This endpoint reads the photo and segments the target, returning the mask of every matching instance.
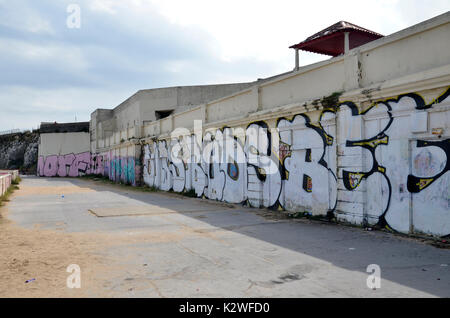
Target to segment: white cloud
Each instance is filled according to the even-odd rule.
[[[88,64],[84,57],[80,48],[76,46],[61,45],[45,43],[35,44],[20,40],[6,39],[0,39],[0,53],[3,58],[9,57],[17,59],[21,58],[32,61],[36,63],[51,63],[55,65],[59,65],[67,70],[71,70],[79,72],[83,72],[88,68]]]
[[[0,1],[0,26],[8,27],[15,30],[29,32],[35,34],[44,34],[51,35],[56,34],[50,22],[44,17],[40,13],[33,9],[20,2],[17,2],[12,5],[12,4],[5,1]],[[14,5],[14,11],[9,9]]]
[[[78,120],[89,120],[90,113],[97,108],[114,107],[139,89],[166,86],[204,84],[246,81],[292,70],[294,53],[289,46],[340,20],[345,20],[386,35],[433,17],[448,10],[448,0],[380,0],[376,1],[346,0],[337,1],[263,0],[114,0],[12,1],[0,0],[0,64],[3,74],[0,80],[0,129],[36,127],[40,121],[73,121],[76,113]],[[81,7],[82,29],[68,30],[65,23],[66,7],[68,3],[78,3]],[[300,56],[302,66],[329,57],[303,52]]]
[[[94,11],[99,11],[114,15],[118,12],[118,9],[120,5],[120,3],[116,1],[108,0],[93,0],[88,3],[90,9]]]
[[[167,18],[169,22],[183,26],[196,26],[212,34],[219,44],[220,57],[224,61],[230,61],[242,58],[253,58],[261,61],[272,62],[277,62],[284,66],[292,66],[292,53],[287,47],[303,40],[310,35],[342,19],[387,35],[445,11],[448,6],[448,1],[443,0],[432,0],[422,4],[421,1],[397,0],[364,1],[358,0],[336,1],[264,0],[230,0],[224,1],[202,0],[150,0],[161,14]],[[303,64],[307,64],[325,57],[302,53]],[[411,13],[405,16],[405,12]]]
[[[76,116],[77,121],[89,121],[91,112],[101,105],[104,107],[115,107],[118,100],[124,100],[130,96],[135,91],[116,91],[105,89],[74,88],[56,89],[38,89],[20,86],[0,86],[0,131],[18,128],[23,129],[37,128],[40,122],[51,122],[55,121],[60,122],[69,122],[74,121]]]

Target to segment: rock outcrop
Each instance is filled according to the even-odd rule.
[[[25,132],[23,133],[5,135],[0,135],[0,169],[19,169],[21,174],[36,174],[36,169],[38,157],[39,132]]]

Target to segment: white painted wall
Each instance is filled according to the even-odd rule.
[[[131,140],[129,129],[117,129],[111,137],[96,141],[96,151],[110,166],[103,173],[115,180],[130,181],[123,171],[129,171],[129,158],[134,155],[135,184],[139,184],[139,177],[147,185],[178,192],[193,190],[200,197],[234,203],[244,202],[251,206],[271,208],[334,217],[339,221],[368,226],[380,225],[402,233],[424,233],[439,236],[450,236],[450,178],[449,174],[450,108],[450,41],[446,41],[450,32],[450,12],[352,50],[345,54],[254,85],[224,97],[195,106],[164,119],[137,127],[143,137]],[[194,135],[194,120],[201,120],[203,126],[197,139]],[[176,128],[186,128],[185,136],[173,138],[170,133]],[[334,103],[328,104],[325,97],[338,92],[343,94]]]
[[[11,186],[13,181],[17,179],[19,176],[19,170],[0,170],[0,196],[4,195],[8,190]]]
[[[90,145],[90,136],[88,132],[68,132],[66,133],[44,133],[40,134],[37,174],[40,176],[53,177],[77,177],[81,174],[90,173],[91,158]]]
[[[260,121],[247,121],[236,125],[232,122],[224,129],[209,129],[200,136],[200,143],[194,143],[195,137],[189,134],[180,138],[149,140],[143,145],[143,180],[145,184],[167,191],[183,192],[192,190],[200,197],[232,203],[245,203],[254,207],[266,207],[323,216],[335,217],[340,221],[369,226],[385,226],[402,233],[417,232],[441,236],[450,235],[450,217],[448,213],[450,204],[450,178],[448,161],[450,154],[450,86],[419,92],[407,92],[375,102],[368,107],[356,100],[337,103],[335,108],[327,108],[285,116],[282,111],[279,116],[272,116]],[[440,131],[442,135],[433,135],[433,131]]]

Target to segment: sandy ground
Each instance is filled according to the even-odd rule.
[[[94,277],[98,277],[104,267],[99,258],[92,253],[95,248],[90,240],[85,237],[53,231],[36,229],[32,230],[23,229],[16,226],[9,221],[2,218],[0,224],[0,297],[95,297],[95,294],[88,295],[86,291],[92,292],[97,284],[102,284]],[[70,274],[66,270],[70,264],[78,264],[82,270],[82,286],[89,288],[73,289],[67,288],[66,281]],[[0,212],[4,214],[5,208],[3,207]],[[28,283],[25,282],[32,279],[36,279]]]
[[[82,234],[70,234],[52,230],[41,230],[37,224],[33,229],[25,229],[17,226],[7,218],[8,212],[8,202],[4,202],[0,209],[0,297],[94,297],[99,296],[96,292],[102,284],[102,275],[105,271],[105,260],[96,255],[94,251],[98,250],[101,237]],[[78,264],[82,270],[82,279],[81,283],[83,288],[79,289],[69,289],[66,282],[71,273],[66,271],[69,264]],[[19,188],[9,199],[26,194],[34,189]],[[60,193],[61,189],[54,187],[48,187],[42,190],[46,193]]]
[[[20,227],[8,219],[8,202],[4,202],[0,208],[0,297],[30,297],[34,298],[61,297],[111,297],[123,295],[107,289],[109,284],[117,277],[123,274],[124,268],[112,259],[108,259],[103,252],[108,248],[146,242],[156,243],[177,242],[189,237],[206,236],[212,239],[216,239],[213,234],[205,233],[184,227],[176,232],[166,232],[156,231],[148,232],[118,233],[113,234],[104,232],[86,233],[68,233],[63,231],[64,224],[61,224],[61,230],[44,230],[36,223],[32,230]],[[76,187],[43,187],[39,189],[22,185],[9,197],[10,201],[16,197],[34,194],[42,194],[79,193],[94,191],[88,188]],[[67,267],[72,264],[77,264],[82,269],[81,289],[71,289],[67,287],[67,280],[71,273],[67,272]]]

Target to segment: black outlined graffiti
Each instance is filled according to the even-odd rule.
[[[412,193],[417,193],[423,190],[431,185],[435,181],[445,174],[446,172],[450,170],[450,139],[439,141],[429,141],[417,140],[417,147],[419,148],[435,146],[441,149],[445,152],[446,158],[446,164],[443,170],[439,173],[431,177],[420,177],[412,175],[408,175],[407,185],[408,187],[408,191]]]
[[[339,104],[338,107],[346,106],[351,109],[352,116],[361,116],[365,115],[375,107],[382,105],[386,107],[389,120],[384,129],[374,137],[363,140],[346,141],[346,147],[361,147],[369,150],[371,155],[373,164],[370,170],[366,172],[358,171],[351,171],[343,170],[343,179],[344,185],[347,190],[352,191],[356,189],[364,179],[368,179],[372,175],[379,172],[387,182],[388,192],[387,204],[379,217],[378,225],[383,227],[388,226],[386,215],[389,210],[392,196],[392,186],[385,167],[381,166],[378,161],[376,155],[376,150],[378,146],[389,146],[389,136],[385,133],[391,126],[394,120],[392,113],[391,103],[398,105],[403,99],[407,98],[411,99],[415,104],[415,109],[420,110],[426,110],[442,102],[450,96],[450,87],[445,92],[428,104],[427,105],[423,97],[416,93],[410,93],[399,95],[398,97],[375,102],[366,111],[359,112],[358,108],[353,102],[344,102]],[[413,193],[418,192],[431,184],[435,180],[446,172],[443,171],[435,177],[429,178],[420,178],[412,176],[408,176],[408,190]],[[445,151],[444,147],[449,147],[443,142],[437,142],[440,148]],[[417,144],[425,146],[422,141]],[[391,230],[395,229],[389,226]]]
[[[186,177],[185,190],[189,190],[188,175],[197,196],[229,202],[241,200],[231,196],[236,193],[243,196],[249,206],[298,211],[309,211],[316,203],[321,204],[313,213],[335,215],[338,219],[358,223],[385,226],[403,233],[408,233],[408,210],[411,193],[418,193],[429,187],[449,170],[450,163],[442,161],[440,149],[436,167],[428,169],[430,177],[415,172],[411,175],[409,163],[410,142],[403,137],[411,132],[403,127],[408,127],[409,114],[418,110],[423,111],[441,104],[448,105],[450,93],[450,88],[427,105],[423,97],[416,93],[410,93],[373,103],[365,111],[360,111],[360,106],[348,101],[313,113],[294,115],[291,119],[273,118],[267,121],[276,130],[283,121],[283,131],[296,136],[298,142],[285,138],[281,128],[277,133],[271,132],[266,122],[260,121],[247,124],[244,137],[240,134],[238,139],[234,134],[226,135],[229,127],[212,130],[200,138],[199,159],[184,167]],[[419,206],[414,225],[428,233],[447,232],[448,225],[432,224],[425,219],[418,221],[423,208]],[[439,141],[417,141],[417,148],[438,147],[449,157],[449,139]],[[227,141],[239,150],[243,149],[244,162],[242,163],[233,156],[226,155]],[[436,210],[445,205],[446,192],[441,189],[445,182],[438,182],[440,193],[434,197],[444,198],[436,204],[433,213],[444,213]],[[172,166],[173,161],[167,163],[173,179],[183,174],[181,169]],[[147,175],[156,174],[152,170],[165,171],[163,167],[157,168],[152,160],[147,166]],[[249,128],[255,128],[255,133],[264,143],[250,142]],[[429,202],[428,190],[414,197],[416,202]],[[333,190],[336,194],[339,180],[339,200],[330,194]],[[271,165],[276,166],[276,173],[268,173]],[[243,175],[247,177],[244,187],[240,187]],[[325,192],[330,197],[325,200]],[[162,156],[161,161],[169,156]],[[232,189],[226,194],[227,189]]]
[[[97,154],[99,155],[91,155],[91,173],[93,174],[97,174],[99,175],[104,173],[104,160],[103,155]]]
[[[207,173],[208,184],[205,188],[205,196],[210,199],[222,201],[225,187],[226,171],[223,170],[221,166],[222,160],[222,152],[221,145],[223,142],[223,133],[219,128],[214,134],[211,132],[207,132],[203,141],[203,149],[202,160],[204,164],[205,170]]]
[[[424,98],[419,95],[415,93],[411,93],[402,95],[399,96],[399,99],[406,96],[409,97],[413,98],[416,103],[416,109],[421,110],[425,110],[430,108],[434,105],[442,103],[444,100],[450,96],[450,88],[448,88],[448,89],[441,94],[441,95],[434,99],[431,103],[427,104],[425,102]]]
[[[205,147],[207,156],[203,158],[209,165],[208,186],[207,197],[231,203],[243,203],[247,198],[247,180],[246,163],[247,161],[241,141],[236,136],[232,128],[228,127],[224,127],[216,130],[214,135],[207,136],[206,140],[211,140]]]
[[[173,191],[178,192],[183,192],[186,187],[187,183],[186,184],[187,176],[187,166],[183,158],[184,152],[180,138],[176,139],[173,139],[170,144],[170,151],[168,151],[169,165],[172,175],[173,180],[172,187]]]
[[[306,122],[306,126],[315,130],[319,134],[322,139],[323,145],[323,152],[321,157],[318,163],[319,164],[328,169],[329,172],[336,183],[338,179],[335,173],[329,166],[327,162],[324,158],[326,154],[327,148],[333,146],[334,142],[334,137],[327,134],[322,124],[323,119],[325,114],[330,113],[334,116],[336,115],[335,110],[327,108],[322,111],[319,117],[319,120],[317,126],[311,124],[310,120]],[[337,205],[337,194],[333,206],[328,210],[327,215],[328,218],[332,218],[336,215],[333,215]],[[308,156],[306,161],[311,163],[311,152],[310,148],[306,155]],[[311,190],[312,186],[308,187],[308,189]],[[311,184],[313,179],[309,178],[312,180],[309,180]]]
[[[306,174],[304,174],[303,177],[303,189],[307,192],[312,192],[312,178]]]
[[[169,150],[167,146],[167,140],[163,140],[158,142],[158,149],[160,157],[161,171],[161,189],[165,191],[169,191],[172,189],[173,183],[173,172],[171,168],[171,162],[169,156]]]
[[[244,150],[246,155],[247,169],[246,173],[248,174],[247,181],[248,195],[247,202],[250,206],[257,207],[266,207],[272,209],[280,209],[279,198],[282,190],[281,175],[281,165],[275,151],[272,148],[272,135],[266,122],[262,121],[258,121],[247,124],[246,131],[246,138]]]
[[[337,178],[335,172],[330,168],[326,158],[328,147],[332,147],[334,143],[334,137],[328,134],[320,123],[325,113],[331,113],[334,117],[334,112],[326,110],[320,116],[318,124],[312,124],[311,120],[307,115],[303,114],[295,115],[292,119],[280,118],[277,122],[277,128],[279,129],[280,143],[280,157],[284,189],[284,196],[282,204],[283,208],[291,210],[300,208],[302,205],[306,209],[316,209],[322,211],[327,211],[327,216],[332,218],[337,204]],[[309,144],[305,146],[294,145],[294,140],[292,138],[300,138]],[[307,129],[289,129],[290,126],[294,127],[297,125],[304,125]],[[300,133],[299,137],[289,137],[291,134]],[[319,198],[319,192],[328,194]],[[297,192],[293,191],[290,187],[298,187]],[[303,196],[302,191],[309,194],[308,196]],[[331,188],[329,182],[334,182]],[[319,209],[315,206],[320,204]],[[320,145],[318,140],[322,140]],[[316,141],[314,138],[320,138]]]
[[[376,153],[377,147],[381,145],[388,145],[389,141],[389,137],[385,133],[393,123],[392,109],[388,102],[397,102],[402,98],[408,96],[409,98],[411,94],[406,94],[396,99],[392,99],[375,103],[366,110],[360,113],[356,105],[350,102],[340,104],[339,107],[344,105],[348,107],[352,110],[352,116],[362,115],[362,116],[366,114],[375,107],[382,105],[386,107],[389,120],[382,131],[372,138],[361,140],[352,141],[348,140],[346,142],[346,147],[361,147],[369,150],[372,158],[372,166],[370,170],[366,172],[358,171],[353,171],[343,170],[343,182],[346,189],[352,191],[356,189],[360,185],[361,181],[368,178],[372,175],[376,173],[382,174],[386,181],[388,186],[388,195],[386,207],[379,217],[378,225],[385,227],[387,224],[385,216],[389,208],[392,192],[392,188],[391,183],[386,173],[386,168],[380,165],[377,160]],[[368,219],[363,219],[366,224]]]

